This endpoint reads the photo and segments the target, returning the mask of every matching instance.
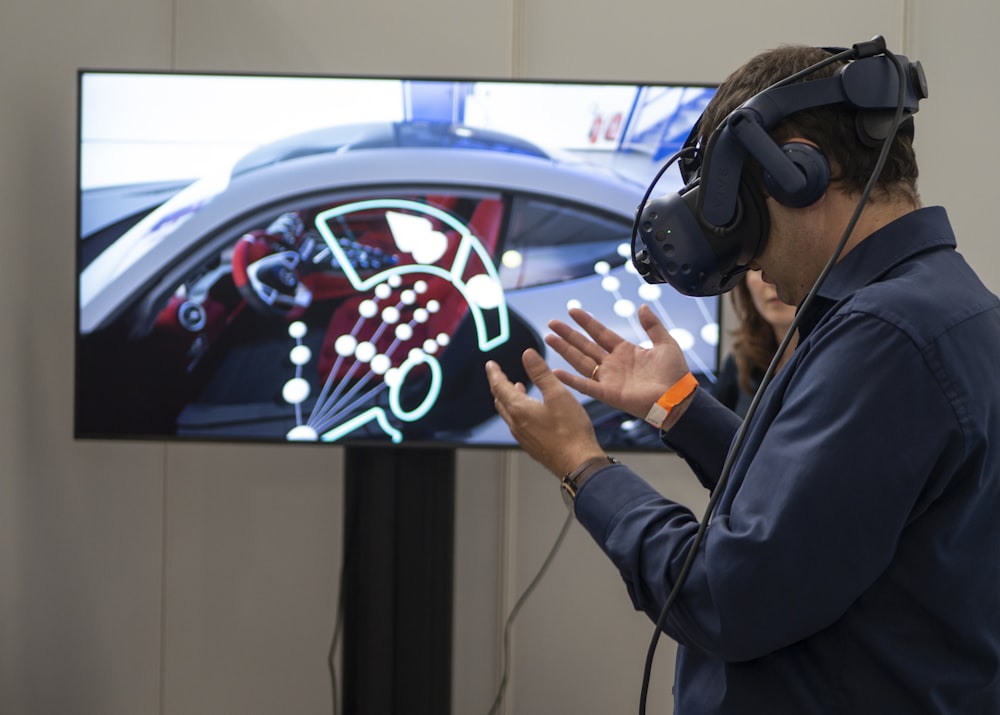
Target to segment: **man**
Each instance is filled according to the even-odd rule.
[[[789,207],[767,194],[761,173],[751,161],[745,172],[766,206],[770,229],[749,267],[775,286],[782,301],[798,306],[798,346],[763,394],[729,466],[724,464],[741,421],[692,382],[680,348],[646,306],[638,314],[652,347],[631,345],[579,309],[569,312],[582,331],[555,320],[545,341],[580,374],[550,370],[536,351],[526,351],[522,361],[543,400],[534,400],[493,362],[486,367],[498,410],[526,452],[559,478],[568,477],[576,517],[620,570],[634,604],[656,622],[673,587],[682,582],[662,629],[679,643],[675,690],[675,713],[780,714],[1000,713],[1000,379],[1000,305],[958,254],[946,214],[940,207],[922,208],[916,189],[917,172],[909,131],[894,136],[885,166],[852,231],[846,232],[880,153],[855,132],[857,112],[842,106],[826,106],[790,115],[769,131],[772,138],[817,148],[829,161],[831,180],[818,199],[801,208]],[[568,386],[643,419],[658,414],[664,439],[682,455],[717,500],[701,539],[696,515],[661,496],[625,465],[610,463]],[[823,59],[825,50],[785,46],[752,59],[724,82],[700,123],[703,141],[737,106],[774,83]],[[802,305],[832,256],[837,259],[813,299]],[[680,576],[692,542],[697,542],[686,578]]]

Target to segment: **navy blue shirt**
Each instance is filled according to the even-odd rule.
[[[665,631],[679,643],[675,689],[676,715],[1000,713],[1000,306],[955,249],[955,239],[943,208],[927,208],[908,214],[861,242],[835,266],[801,323],[798,348],[767,389],[753,418],[680,596],[669,615]],[[624,465],[604,468],[580,488],[575,507],[577,517],[618,567],[635,606],[655,621],[680,569],[701,517],[660,495]],[[740,419],[700,388],[684,415],[666,437],[705,484],[716,485]]]

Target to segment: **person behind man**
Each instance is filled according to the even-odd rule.
[[[731,294],[737,325],[733,332],[732,348],[724,360],[716,382],[711,387],[712,396],[741,416],[745,415],[766,371],[789,329],[795,316],[795,307],[781,302],[774,286],[763,281],[758,271],[748,271],[733,289]],[[780,368],[790,356],[794,347],[794,337],[785,349],[776,367]]]
[[[679,643],[675,681],[676,715],[739,714],[1000,713],[1000,379],[1000,305],[961,257],[944,208],[922,206],[916,189],[917,167],[909,131],[895,134],[885,167],[837,261],[799,316],[797,348],[766,389],[727,470],[725,460],[742,420],[692,383],[680,349],[647,306],[639,314],[651,347],[632,345],[581,310],[569,311],[580,330],[554,319],[546,342],[578,372],[551,371],[536,351],[526,351],[522,361],[543,399],[536,401],[491,361],[485,366],[499,413],[528,454],[563,481],[577,519],[618,567],[634,605],[656,622],[675,583],[681,583],[662,629]],[[843,238],[881,151],[859,140],[854,109],[830,104],[790,115],[769,131],[775,141],[798,140],[823,152],[829,161],[832,181],[819,198],[805,207],[789,207],[765,194],[758,172],[748,171],[770,218],[766,241],[750,263],[789,305],[802,304]],[[585,413],[566,386],[644,418],[663,395],[669,396],[659,418],[664,437],[713,491],[714,512],[704,524],[687,508],[664,498],[624,464],[613,463],[598,443]],[[793,46],[763,52],[724,81],[699,124],[704,138],[748,98],[828,55],[823,49]],[[691,542],[699,542],[684,580],[681,575]],[[802,80],[810,82],[837,70],[832,67]]]

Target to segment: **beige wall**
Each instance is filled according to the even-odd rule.
[[[990,38],[1000,25],[1000,6],[993,0],[848,0],[837,4],[783,0],[685,3],[577,0],[372,0],[356,3],[304,0],[7,0],[0,12],[0,334],[0,712],[12,715],[150,715],[330,713],[325,657],[333,627],[341,549],[342,475],[340,449],[75,442],[71,439],[75,156],[75,70],[80,67],[484,75],[553,78],[717,81],[751,53],[782,42],[847,44],[884,33],[892,49],[924,61],[932,92],[917,121],[925,201],[949,205],[964,251],[994,290],[1000,289],[1000,271],[990,203],[1000,151],[992,122],[1000,113]],[[615,573],[577,525],[515,626],[508,713],[601,713],[635,711],[651,625],[632,610]],[[546,555],[565,514],[553,481],[517,452],[461,451],[457,503],[454,713],[485,713],[495,693],[502,619]],[[630,460],[658,484],[700,509],[704,501],[675,457]],[[654,668],[650,712],[669,712],[671,647],[662,641]]]

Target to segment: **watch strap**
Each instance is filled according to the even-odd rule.
[[[564,476],[560,484],[564,499],[568,504],[572,504],[579,490],[588,479],[598,471],[612,464],[620,464],[618,460],[608,456],[590,458],[574,470]]]

